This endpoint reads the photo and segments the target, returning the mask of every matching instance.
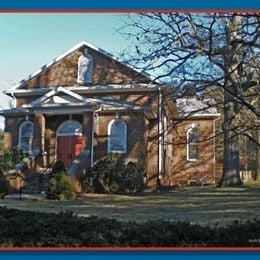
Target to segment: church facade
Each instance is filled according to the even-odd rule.
[[[5,93],[15,99],[15,107],[1,112],[5,119],[5,135],[7,147],[19,146],[29,158],[33,154],[36,158],[38,167],[48,167],[55,159],[61,159],[70,173],[77,190],[80,191],[79,178],[99,160],[103,159],[110,153],[119,153],[124,157],[125,163],[132,161],[144,165],[146,174],[144,180],[147,186],[168,186],[185,185],[201,181],[208,184],[214,184],[215,180],[214,171],[215,167],[214,146],[215,122],[219,116],[214,109],[199,109],[195,111],[199,101],[182,99],[175,101],[170,92],[170,88],[156,81],[149,75],[142,73],[103,50],[96,47],[86,42],[81,42],[65,53],[55,59]]]

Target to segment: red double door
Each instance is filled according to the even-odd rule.
[[[82,136],[80,135],[71,135],[67,136],[57,136],[57,159],[59,159],[63,161],[64,162],[64,166],[67,168],[71,165],[74,159],[79,155],[82,150]]]

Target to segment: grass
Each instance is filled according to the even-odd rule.
[[[8,208],[15,208],[21,210],[30,210],[44,212],[52,212],[57,213],[61,211],[71,211],[80,216],[88,217],[92,215],[116,219],[120,221],[133,221],[142,222],[149,219],[152,220],[161,219],[175,221],[188,221],[192,223],[198,223],[202,225],[215,225],[216,223],[223,225],[230,223],[236,220],[245,221],[249,219],[258,219],[260,215],[260,183],[248,183],[247,185],[235,188],[202,188],[186,189],[169,192],[153,193],[141,194],[128,196],[107,194],[86,194],[82,197],[72,201],[56,201],[0,200],[0,206],[5,206]]]

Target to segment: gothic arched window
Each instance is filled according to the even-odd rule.
[[[127,127],[124,121],[119,119],[112,119],[108,125],[108,153],[126,153],[127,151]]]

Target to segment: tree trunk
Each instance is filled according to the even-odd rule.
[[[224,157],[223,164],[224,162],[223,169],[223,175],[221,183],[221,186],[237,186],[242,184],[240,177],[239,150],[239,135],[234,134],[232,130],[232,118],[234,115],[234,103],[230,101],[225,105],[224,116],[223,130],[224,134],[224,144],[223,159]],[[228,95],[227,92],[226,95]]]
[[[256,128],[256,135],[257,139],[256,137],[257,142],[258,146],[257,144],[256,159],[256,175],[255,179],[260,180],[260,129],[258,128]],[[257,103],[257,113],[259,113],[260,111],[259,101],[259,97],[258,96]],[[258,116],[256,119],[257,124],[259,124],[260,121]]]
[[[256,180],[260,180],[260,149],[258,145],[256,155],[256,174],[255,178]],[[260,131],[259,129],[255,130],[257,131],[257,143],[260,144]]]
[[[234,97],[238,93],[239,85],[239,79],[240,77],[238,69],[242,58],[242,49],[240,44],[236,44],[232,41],[236,38],[238,30],[237,29],[241,21],[241,17],[235,14],[232,19],[230,24],[227,24],[226,34],[227,46],[225,50],[224,59],[226,70],[226,89],[224,92],[224,113],[223,132],[224,136],[223,167],[223,175],[222,177],[221,186],[237,186],[242,184],[240,177],[239,147],[239,136],[234,130],[234,120],[238,115],[238,111]]]

